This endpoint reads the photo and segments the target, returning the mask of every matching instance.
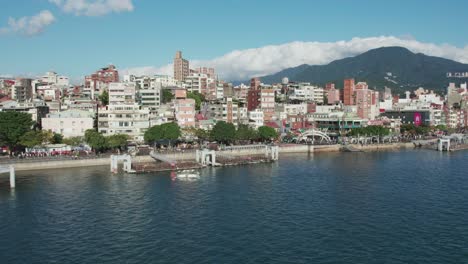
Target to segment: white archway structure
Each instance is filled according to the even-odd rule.
[[[300,135],[298,136],[297,141],[298,142],[304,141],[307,140],[308,137],[318,137],[320,138],[320,142],[326,141],[327,143],[331,143],[331,138],[325,133],[321,131],[313,129],[308,129],[310,130],[305,131]]]
[[[118,165],[119,161],[123,161],[123,170],[126,172],[132,172],[132,167],[131,169],[132,164],[132,160],[130,155],[111,155],[110,160],[111,158],[111,172],[115,174],[116,173],[118,173]]]
[[[216,166],[216,151],[207,149],[202,149],[204,150],[196,150],[196,162],[201,164],[205,166],[208,165]]]
[[[444,150],[448,152],[450,151],[450,146],[451,142],[450,138],[446,137],[442,138],[441,137],[438,141],[438,150],[440,151],[444,151]]]

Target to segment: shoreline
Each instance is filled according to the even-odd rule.
[[[59,169],[101,166],[110,166],[110,161],[109,156],[104,158],[77,160],[43,161],[12,164],[15,168],[16,171],[31,171],[36,170]],[[301,154],[307,154],[333,152],[342,152],[342,146],[337,144],[335,145],[320,145],[316,146],[308,145],[283,145],[279,147],[279,156],[292,153]],[[414,144],[410,142],[408,143],[396,143],[372,145],[351,145],[360,151],[367,152],[382,151],[414,148]],[[168,154],[172,159],[179,161],[195,161],[195,152],[181,152]],[[155,161],[151,156],[138,156],[133,158],[132,163],[136,164],[151,163]],[[230,154],[234,156],[254,155],[258,155],[258,152],[246,151],[239,150],[241,151],[234,151]],[[173,170],[173,169],[162,168],[160,171],[164,171]]]

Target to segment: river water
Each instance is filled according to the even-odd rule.
[[[109,166],[17,173],[16,190],[10,192],[7,175],[0,176],[0,263],[468,263],[468,152],[445,153],[423,150],[411,150],[395,152],[306,154],[281,156],[277,163],[246,166],[203,169],[199,181],[183,181],[171,178],[170,172],[135,175],[110,175]]]

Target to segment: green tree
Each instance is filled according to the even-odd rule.
[[[37,132],[42,139],[42,145],[47,144],[51,144],[53,140],[54,133],[48,130],[38,130]]]
[[[416,127],[412,124],[402,124],[400,128],[400,132],[404,134],[415,134],[416,132],[415,133]]]
[[[63,142],[63,135],[58,133],[53,133],[50,143],[55,144],[62,144]]]
[[[195,136],[197,137],[199,142],[204,142],[202,141],[210,140],[210,132],[206,130],[202,129],[197,129],[195,132]]]
[[[107,139],[100,133],[92,129],[90,129],[85,131],[85,141],[91,148],[97,152],[101,152],[108,148]]]
[[[81,137],[69,137],[71,138],[67,138],[63,139],[63,143],[70,146],[78,146],[83,142],[83,138]]]
[[[419,135],[424,135],[428,134],[431,130],[431,128],[427,126],[417,126],[415,130],[416,134]]]
[[[108,147],[112,149],[118,149],[122,150],[126,148],[128,146],[128,142],[129,136],[125,134],[114,134],[116,135],[112,135],[107,138]]]
[[[18,112],[8,111],[2,111],[0,114],[0,145],[7,145],[11,153],[19,144],[20,139],[26,132],[30,131],[34,123],[32,119],[30,114]]]
[[[403,124],[405,125],[401,125],[400,129],[401,133],[416,135],[424,135],[430,132],[431,128],[427,126],[423,125],[419,126],[415,126],[414,124]]]
[[[201,94],[196,91],[192,92],[188,92],[187,94],[187,98],[190,98],[195,100],[195,108],[196,110],[200,110],[202,101],[205,101],[205,97]]]
[[[109,94],[107,90],[104,90],[101,95],[98,96],[100,97],[98,97],[100,101],[103,106],[107,106],[109,103]]]
[[[144,138],[147,143],[154,143],[160,140],[169,140],[171,141],[176,140],[181,136],[181,132],[180,128],[177,123],[165,123],[165,124],[153,126],[146,131],[144,135]]]
[[[55,133],[50,132],[52,131],[37,130],[33,130],[25,133],[20,139],[20,144],[23,146],[30,148],[37,146],[48,144],[58,144],[62,143],[63,136],[61,134]]]
[[[162,130],[161,125],[155,125],[147,130],[144,135],[144,138],[145,142],[149,143],[153,143],[162,139],[163,135],[163,131]]]
[[[262,126],[258,128],[259,137],[264,141],[269,141],[277,138],[278,136],[278,134],[274,128],[267,126]]]
[[[239,124],[239,125],[236,131],[236,139],[241,141],[254,140],[258,139],[258,135],[256,130],[245,124]]]
[[[42,145],[45,140],[46,140],[45,133],[44,133],[41,131],[28,131],[20,138],[20,142],[19,143],[23,146],[29,148],[33,148],[33,147]]]
[[[219,142],[225,143],[229,143],[236,139],[236,131],[235,127],[232,123],[228,123],[224,121],[220,121],[216,123],[211,132],[211,138]]]
[[[164,139],[173,140],[177,140],[181,135],[181,131],[179,125],[176,123],[172,122],[170,123],[166,123],[161,125],[163,129],[164,133]]]
[[[162,89],[162,103],[167,103],[171,101],[171,100],[175,98],[172,92],[168,89]]]
[[[378,126],[372,125],[374,126],[370,126],[358,128],[353,128],[349,133],[350,136],[376,136],[385,136],[390,134],[390,130],[389,129],[382,126]]]

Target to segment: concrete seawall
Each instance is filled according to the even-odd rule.
[[[32,162],[16,163],[12,164],[15,168],[16,171],[28,171],[37,170],[54,169],[75,168],[79,167],[102,166],[110,166],[110,157],[104,158],[89,159],[77,160],[70,160],[44,161]],[[170,153],[165,155],[171,159],[182,161],[183,160],[195,160],[195,152],[179,152],[177,153]],[[131,160],[136,163],[148,162],[152,162],[155,160],[149,156],[137,156]]]
[[[397,143],[385,144],[367,145],[363,145],[363,146],[359,145],[358,144],[352,146],[356,148],[365,151],[375,151],[384,150],[399,149],[403,149],[414,148],[414,144],[410,142],[408,143]]]
[[[283,146],[280,146],[279,149],[279,154],[294,153],[311,153],[315,152],[315,150],[316,146],[310,145],[287,145]]]
[[[38,162],[17,163],[13,165],[16,171],[29,171],[33,170],[54,169],[73,168],[78,167],[101,166],[105,165],[110,166],[110,158],[97,158],[95,159],[71,160],[46,161]]]
[[[49,169],[57,169],[83,167],[98,166],[110,166],[110,159],[108,158],[102,158],[78,160],[68,160],[46,161],[37,162],[19,163],[13,164],[17,172],[18,171],[25,171]],[[332,152],[339,152],[342,146],[338,145],[325,145],[321,146],[303,145],[284,145],[279,147],[279,154],[296,153],[309,153]],[[394,144],[364,145],[352,145],[356,148],[365,151],[375,151],[396,149],[405,148],[413,148],[413,143],[396,143]],[[223,151],[223,153],[235,156],[258,155],[263,155],[266,151],[261,148],[255,149],[238,149]],[[185,152],[177,152],[164,154],[170,159],[178,161],[191,160],[195,161],[195,151],[189,151]],[[148,156],[138,156],[133,158],[133,163],[139,163],[152,162],[155,160]]]
[[[336,144],[334,145],[327,145],[315,146],[314,149],[314,153],[329,152],[339,152],[341,149],[341,145]]]
[[[286,145],[284,146],[280,146],[279,149],[279,154],[290,153],[310,153],[314,152],[314,146],[308,145]],[[245,149],[238,149],[226,150],[222,151],[222,154],[226,154],[235,156],[256,155],[264,155],[265,153],[265,148],[261,148]]]

